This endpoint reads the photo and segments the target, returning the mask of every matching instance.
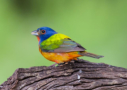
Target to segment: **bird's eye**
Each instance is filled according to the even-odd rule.
[[[41,30],[41,33],[44,34],[47,32],[45,30]]]

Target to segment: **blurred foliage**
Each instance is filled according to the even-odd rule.
[[[51,62],[42,57],[38,50],[38,42],[35,36],[31,36],[31,31],[35,30],[39,27],[44,26],[48,26],[52,28],[58,32],[65,34],[69,36],[74,40],[79,43],[87,49],[87,51],[106,56],[100,60],[86,57],[80,57],[88,61],[96,62],[100,63],[101,62],[116,66],[123,67],[127,68],[127,57],[126,53],[127,49],[127,12],[127,0],[36,0],[1,0],[0,3],[0,72],[0,83],[2,83],[18,68],[28,68],[34,66],[40,66],[44,65],[48,66],[54,63]]]

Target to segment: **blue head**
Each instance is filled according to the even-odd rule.
[[[31,33],[33,35],[37,36],[39,38],[37,39],[41,39],[38,41],[41,42],[47,39],[51,36],[57,33],[57,32],[52,29],[48,27],[41,27]]]

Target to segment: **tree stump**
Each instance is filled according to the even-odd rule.
[[[51,67],[41,66],[37,67],[33,67],[26,69],[21,68],[17,69],[11,77],[1,85],[0,86],[0,90],[127,90],[127,69],[122,68],[109,65],[102,63],[92,63],[81,59],[76,61],[70,62],[67,64],[59,65],[55,67],[49,66]]]

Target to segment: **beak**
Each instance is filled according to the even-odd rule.
[[[37,30],[33,31],[32,30],[31,34],[37,36],[39,35],[37,31]]]

